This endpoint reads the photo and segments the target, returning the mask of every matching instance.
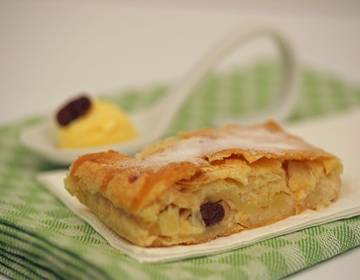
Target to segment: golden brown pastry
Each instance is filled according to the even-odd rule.
[[[260,125],[252,126],[229,125],[219,129],[207,129],[181,134],[176,137],[163,140],[145,149],[133,158],[114,151],[84,155],[72,164],[69,175],[65,181],[68,191],[89,207],[98,218],[122,237],[137,245],[149,247],[200,243],[219,237],[275,222],[308,209],[317,209],[328,205],[338,197],[340,186],[341,162],[334,156],[322,150],[305,143],[302,139],[287,133],[275,123],[271,121]]]

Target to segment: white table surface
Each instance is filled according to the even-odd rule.
[[[169,81],[181,76],[212,43],[234,28],[255,25],[271,25],[287,34],[296,47],[298,55],[302,63],[322,70],[326,70],[341,76],[347,81],[360,83],[360,1],[298,1],[297,5],[290,1],[270,1],[266,4],[259,1],[191,1],[187,0],[165,1],[112,1],[78,0],[74,1],[34,0],[20,1],[0,0],[0,123],[11,121],[30,114],[50,111],[65,99],[80,91],[101,92],[108,90],[125,88],[132,85],[144,85],[157,81]],[[356,249],[293,276],[300,279],[341,279],[346,274],[347,279],[359,279],[360,271],[360,249]],[[232,60],[242,64],[241,56],[234,56]]]

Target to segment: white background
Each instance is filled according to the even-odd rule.
[[[342,77],[349,82],[360,84],[360,1],[350,1],[279,1],[193,1],[187,0],[163,1],[110,1],[80,0],[74,1],[30,0],[24,1],[0,0],[0,122],[7,122],[30,114],[50,111],[65,99],[84,89],[93,93],[111,89],[119,89],[134,85],[140,86],[156,81],[172,80],[182,75],[212,43],[234,28],[245,28],[252,25],[264,25],[273,26],[282,31],[293,41],[302,64],[309,65],[315,68],[332,72]],[[308,279],[342,279],[345,272],[348,279],[358,279],[360,274],[360,249],[351,252],[298,274],[293,278]]]

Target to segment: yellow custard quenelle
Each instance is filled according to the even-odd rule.
[[[120,108],[109,102],[97,100],[90,100],[87,96],[82,96],[71,101],[61,108],[56,116],[58,127],[58,145],[62,148],[84,148],[104,145],[127,141],[136,137],[136,132],[135,128],[125,113]]]

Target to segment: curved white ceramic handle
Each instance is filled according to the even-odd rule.
[[[228,55],[250,40],[259,37],[265,37],[271,40],[277,48],[279,53],[282,69],[282,77],[280,87],[280,93],[272,102],[265,112],[259,113],[246,118],[228,120],[220,120],[219,122],[231,121],[239,122],[258,121],[270,118],[280,121],[284,120],[292,110],[298,93],[297,88],[298,70],[294,52],[288,40],[284,38],[282,34],[269,28],[254,28],[250,30],[239,30],[230,34],[213,47],[187,74],[182,81],[181,81],[173,88],[172,92],[161,101],[158,107],[164,117],[161,120],[156,126],[159,128],[166,128],[174,117],[184,102],[203,78],[205,78],[213,68],[217,65]]]

